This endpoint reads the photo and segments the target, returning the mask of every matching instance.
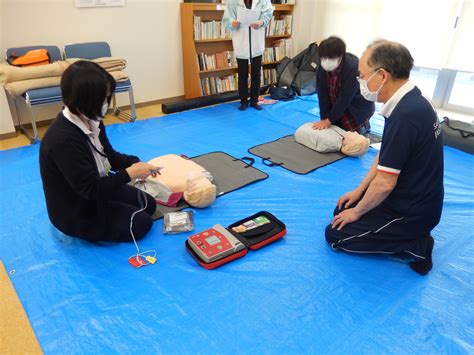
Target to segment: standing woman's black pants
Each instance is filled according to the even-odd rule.
[[[245,59],[241,59],[237,58],[238,70],[238,79],[239,95],[241,103],[244,104],[249,102],[249,95],[250,97],[250,104],[254,104],[258,103],[258,99],[261,81],[260,82],[261,75],[262,55],[252,58],[250,62],[251,64],[251,82],[250,95],[248,88],[248,68],[249,60]]]

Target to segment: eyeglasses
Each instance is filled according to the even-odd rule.
[[[379,67],[375,69],[368,73],[364,74],[361,74],[359,71],[359,76],[356,77],[356,78],[358,81],[362,79],[364,77],[366,77],[371,74],[376,72],[381,69],[385,69],[381,67]],[[372,76],[366,81],[370,80],[370,79],[373,75]]]

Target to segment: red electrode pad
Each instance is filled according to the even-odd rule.
[[[149,264],[147,263],[149,262],[145,261],[143,257],[138,255],[136,255],[129,258],[128,261],[134,268],[138,268],[142,266]]]

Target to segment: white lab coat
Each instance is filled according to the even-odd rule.
[[[232,31],[232,39],[235,57],[241,59],[250,59],[262,55],[265,48],[265,29],[269,23],[273,13],[273,8],[270,0],[252,0],[252,10],[260,11],[260,17],[259,19],[263,21],[263,26],[256,30],[246,26],[242,26],[237,30],[232,27],[232,22],[237,20],[237,15],[240,8],[246,8],[244,0],[228,0],[222,21],[225,26]],[[249,39],[249,28],[250,28],[250,42]]]

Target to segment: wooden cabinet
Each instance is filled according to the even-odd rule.
[[[184,89],[186,98],[194,98],[204,96],[207,90],[204,84],[213,83],[219,85],[221,92],[232,91],[231,78],[237,79],[237,66],[232,61],[229,53],[233,52],[232,41],[229,34],[225,38],[225,33],[220,24],[226,4],[206,3],[181,3],[181,19]],[[285,43],[291,46],[291,30],[293,18],[293,4],[274,4],[273,22],[281,21],[279,25],[284,25],[283,18],[289,23],[284,32],[280,29],[279,33],[286,32],[283,34],[266,36],[266,47],[271,48],[276,41],[290,39],[290,41],[278,42],[278,44]],[[269,62],[264,62],[262,66],[263,71],[274,69],[280,61],[276,60]],[[206,65],[199,59],[198,54],[204,60],[208,60]],[[228,63],[223,62],[223,56],[229,59]],[[291,47],[287,52],[293,51]],[[234,91],[238,88],[234,86]]]

